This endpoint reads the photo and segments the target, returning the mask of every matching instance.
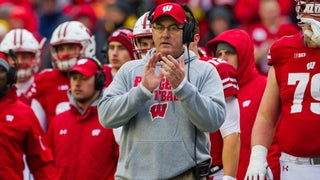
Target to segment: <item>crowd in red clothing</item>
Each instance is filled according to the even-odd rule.
[[[100,1],[96,0],[71,0],[67,1],[57,0],[38,1],[6,0],[1,0],[0,6],[0,40],[9,29],[18,28],[24,28],[33,33],[40,43],[43,37],[49,40],[53,31],[59,24],[68,20],[78,20],[84,23],[91,31],[95,35],[97,44],[96,55],[102,62],[107,63],[107,59],[103,56],[101,52],[105,46],[105,41],[110,34],[116,29],[120,27],[132,28],[136,20],[145,12],[151,9],[157,5],[166,2],[187,3],[191,8],[195,16],[199,23],[200,33],[200,46],[205,46],[206,42],[225,30],[237,27],[247,30],[254,41],[256,48],[257,57],[257,64],[259,71],[265,74],[267,70],[265,66],[265,51],[262,56],[259,48],[267,49],[274,40],[284,35],[289,35],[294,34],[297,30],[293,0],[277,0],[265,10],[268,14],[274,16],[269,18],[277,20],[271,24],[265,22],[265,18],[261,13],[260,1],[252,0],[229,0],[225,1],[217,0],[155,0],[151,1],[143,0],[126,1],[114,0],[104,0]],[[44,57],[41,63],[40,69],[51,67],[50,56],[44,45],[43,50]],[[273,9],[279,7],[279,12],[272,13]],[[261,4],[266,4],[267,0],[263,0]],[[264,64],[260,64],[261,60]]]
[[[105,139],[112,139],[110,143],[102,147],[93,146],[94,142],[102,144],[104,139],[78,139],[56,140],[54,133],[62,135],[67,131],[57,131],[57,129],[67,129],[86,118],[97,119],[96,107],[85,109],[82,113],[77,104],[69,107],[71,95],[66,92],[71,88],[68,73],[73,66],[55,64],[57,59],[61,58],[58,53],[70,49],[78,54],[84,53],[85,57],[95,56],[102,65],[103,72],[107,78],[106,88],[111,82],[113,74],[111,66],[105,65],[111,63],[105,52],[115,32],[120,28],[132,29],[137,19],[147,11],[160,4],[167,2],[185,3],[189,5],[198,21],[200,38],[199,43],[200,47],[210,46],[215,51],[208,55],[218,57],[216,46],[221,41],[225,41],[235,48],[239,64],[237,71],[239,88],[237,95],[241,109],[240,127],[241,131],[241,143],[238,173],[238,179],[244,178],[249,161],[251,132],[258,106],[265,86],[268,69],[267,62],[267,54],[269,49],[274,42],[283,36],[296,34],[300,31],[294,19],[295,15],[293,0],[157,0],[150,1],[144,0],[123,1],[119,0],[73,0],[68,1],[56,0],[37,1],[13,0],[0,0],[0,41],[6,42],[6,36],[10,32],[15,34],[28,35],[32,44],[35,49],[11,49],[6,45],[1,44],[0,49],[5,55],[4,59],[11,65],[15,64],[18,68],[25,67],[25,72],[32,68],[32,72],[25,82],[20,72],[16,81],[18,91],[28,86],[27,93],[18,94],[13,101],[5,95],[3,100],[0,92],[0,109],[7,109],[1,113],[15,113],[14,109],[18,107],[25,110],[26,117],[32,120],[27,127],[32,129],[26,132],[32,136],[29,143],[42,150],[39,154],[41,158],[36,160],[28,157],[33,155],[30,150],[15,155],[16,157],[24,153],[27,155],[27,163],[35,179],[45,179],[50,178],[55,179],[53,167],[49,164],[54,161],[50,150],[44,151],[48,148],[56,151],[62,149],[70,150],[84,141],[89,144],[81,144],[96,148],[96,152],[88,152],[88,149],[72,151],[87,154],[93,153],[102,155],[106,153],[113,156],[110,161],[113,165],[108,171],[108,175],[115,173],[116,164],[115,160],[118,156],[118,147],[112,131],[106,130],[101,132]],[[67,29],[70,22],[79,22],[85,33],[82,37],[87,36],[83,41],[88,41],[95,39],[88,45],[72,41],[64,42],[64,48],[59,48],[61,41],[53,42],[55,33],[62,34],[58,27]],[[87,123],[92,129],[85,129],[83,124],[72,132],[75,137],[80,131],[92,130],[92,137],[100,133],[100,126],[96,120],[96,123]],[[279,156],[277,146],[275,141],[270,152],[275,154],[268,156],[270,163],[275,175],[279,175],[279,167],[272,158]],[[61,151],[55,156],[59,156],[58,169],[66,165],[70,159],[79,156],[67,157]],[[23,53],[29,53],[40,61],[25,64],[20,60],[27,55]],[[58,119],[75,119],[78,121],[62,126]],[[255,110],[246,108],[247,98],[251,98]],[[16,102],[17,97],[33,108],[35,114],[26,106]],[[92,166],[98,167],[100,163],[110,163],[103,159]],[[80,50],[88,46],[92,47],[91,51],[84,52]],[[101,152],[98,148],[105,149],[112,148],[112,152]],[[32,163],[42,163],[43,167],[40,172],[37,166]],[[42,145],[42,136],[47,138],[48,144]],[[248,96],[255,86],[255,90],[255,97]],[[85,175],[76,174],[77,179],[86,178]],[[125,48],[132,48],[131,55],[133,50],[133,45],[127,43]],[[8,95],[12,95],[16,90],[14,86]],[[89,168],[89,164],[77,164],[80,166]],[[48,127],[52,119],[55,127]],[[22,171],[23,167],[21,162],[17,169]],[[79,50],[77,46],[71,44],[82,44]],[[11,54],[9,50],[14,50],[16,54]],[[86,157],[87,161],[96,157]],[[43,175],[49,171],[48,178]],[[20,28],[29,32],[20,32]],[[68,141],[68,146],[61,144]],[[32,98],[38,100],[31,103]],[[40,124],[34,122],[38,118]],[[229,37],[236,34],[237,38]],[[75,167],[78,161],[73,161]],[[0,177],[3,175],[0,167]],[[43,112],[35,109],[42,108]],[[60,172],[61,177],[65,172]],[[35,131],[34,135],[29,131]],[[62,66],[68,68],[63,70]],[[10,121],[7,116],[6,121]],[[100,173],[95,171],[95,175]]]

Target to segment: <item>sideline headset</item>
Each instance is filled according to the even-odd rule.
[[[8,52],[8,56],[9,56],[13,59],[14,63],[14,64],[13,68],[11,65],[7,74],[7,84],[11,86],[16,83],[17,75],[17,69],[18,71],[17,62],[17,57],[15,53],[11,48]]]
[[[95,89],[98,90],[102,90],[103,88],[106,84],[106,76],[105,76],[101,62],[95,58],[87,58],[95,62],[98,68],[98,72],[95,75]]]
[[[188,16],[186,16],[187,18],[187,22],[184,23],[183,30],[183,43],[188,45],[192,42],[194,41],[194,32],[196,24],[195,22],[195,18],[192,11],[191,10],[186,4],[182,4],[181,6],[184,10],[186,12],[190,14],[192,18],[188,18]],[[153,13],[154,15],[155,8],[153,8],[150,12],[148,18],[148,19],[151,23],[153,19]]]

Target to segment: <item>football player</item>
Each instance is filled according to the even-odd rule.
[[[36,92],[31,104],[31,106],[37,116],[44,131],[46,131],[51,119],[56,115],[69,109],[69,104],[67,95],[67,91],[70,87],[70,81],[68,77],[68,73],[79,57],[95,57],[95,42],[94,37],[89,30],[83,24],[78,21],[68,21],[59,25],[53,32],[50,42],[50,50],[52,58],[52,62],[53,68],[44,70],[37,75],[34,84]]]
[[[284,37],[275,42],[270,49],[268,57],[268,64],[271,66],[268,75],[267,83],[252,132],[252,147],[250,161],[245,179],[262,179],[266,176],[268,164],[266,160],[266,155],[276,129],[278,139],[281,152],[280,162],[281,168],[281,180],[304,179],[320,179],[320,140],[319,136],[320,122],[320,109],[319,107],[320,95],[319,87],[320,67],[319,61],[320,55],[319,47],[320,48],[320,0],[296,0],[296,4],[297,18],[303,33]]]
[[[136,59],[140,59],[144,57],[148,50],[149,50],[154,47],[154,43],[152,37],[152,25],[149,20],[148,18],[149,14],[149,12],[146,12],[137,20],[133,29],[133,33],[132,40],[134,47],[134,58]]]

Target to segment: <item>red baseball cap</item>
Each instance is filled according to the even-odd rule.
[[[154,23],[158,17],[159,18],[161,16],[166,15],[170,16],[175,19],[178,23],[183,24],[186,22],[186,15],[184,10],[181,5],[174,3],[163,3],[156,7],[156,8],[153,15],[152,22],[150,23]]]
[[[77,72],[80,73],[85,76],[90,77],[96,74],[98,71],[99,70],[98,67],[97,63],[90,59],[86,58],[82,58],[78,60],[77,60],[76,64],[73,67],[70,72],[71,73]]]

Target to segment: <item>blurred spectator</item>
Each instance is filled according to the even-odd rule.
[[[254,44],[255,50],[254,54],[258,70],[262,74],[267,75],[269,68],[267,64],[267,54],[270,47],[276,40],[285,35],[291,35],[295,34],[301,30],[297,25],[291,22],[288,17],[281,15],[280,6],[277,0],[260,0],[259,13],[260,21],[248,27],[248,32],[252,39]]]
[[[106,11],[106,7],[110,4],[111,4],[115,2],[115,0],[96,0],[92,2],[91,5],[94,10],[96,15],[98,19],[103,19],[105,17]]]
[[[62,11],[62,7],[63,7],[59,1],[60,0],[41,0],[39,4],[39,31],[41,35],[49,39],[51,36],[55,28],[60,24],[69,20],[71,19],[65,15]]]
[[[255,23],[260,20],[259,19],[259,15],[258,10],[259,12],[259,0],[237,0],[233,9],[233,13],[236,19],[243,28],[247,28],[250,24]],[[294,1],[290,0],[278,0],[280,7],[281,11],[281,15],[288,16],[292,13],[294,5]]]
[[[63,12],[73,20],[78,21],[79,21],[83,24],[89,29],[90,29],[94,36],[95,36],[99,33],[97,31],[98,22],[100,27],[101,27],[102,20],[100,20],[98,19],[92,6],[88,3],[82,3],[80,2],[84,0],[74,0],[76,1],[80,3],[81,4],[70,4],[64,7]],[[103,57],[100,52],[101,52],[101,48],[97,47],[96,50],[96,54],[98,59],[102,61]],[[100,42],[100,41],[96,39],[96,42]]]
[[[84,3],[80,4],[70,4],[66,6],[63,8],[63,12],[73,20],[82,22],[82,23],[94,33],[96,29],[97,21],[97,17],[91,5],[87,3]]]
[[[200,43],[201,46],[205,46],[206,43],[211,39],[215,37],[226,30],[231,29],[235,27],[237,27],[237,25],[233,18],[233,16],[231,12],[227,7],[223,6],[215,6],[209,11],[207,15],[208,21],[209,29],[208,33],[206,33]]]
[[[106,13],[103,19],[102,20],[102,24],[99,24],[97,28],[98,28],[95,35],[96,36],[97,50],[97,57],[103,59],[104,59],[103,63],[108,63],[108,61],[100,52],[106,49],[106,42],[111,33],[115,30],[121,27],[129,28],[133,28],[134,25],[137,19],[136,15],[131,13],[132,12],[131,8],[128,3],[129,2],[123,1],[116,1],[115,3],[109,4],[106,7]]]
[[[39,17],[39,32],[40,34],[48,39],[50,39],[53,32],[56,27],[62,23],[72,19],[63,14],[63,13],[61,9],[62,8],[62,4],[57,0],[43,0],[39,2],[39,9],[38,13]],[[44,56],[43,67],[41,67],[41,69],[50,68],[52,67],[51,61],[52,63],[49,45],[48,42],[50,41],[47,41],[46,45],[45,43]]]
[[[9,25],[10,23],[10,28],[12,29],[23,28],[27,30],[33,34],[39,42],[42,38],[42,37],[38,32],[38,21],[37,16],[32,9],[26,8],[28,7],[14,5],[10,10],[8,20]]]
[[[5,19],[9,26],[8,32],[11,29],[23,28],[27,30],[33,34],[39,42],[42,38],[42,37],[38,32],[39,23],[38,21],[38,17],[30,1],[14,0],[9,1],[5,0],[1,0],[3,1],[0,1],[1,12],[2,12],[1,18],[4,18],[4,21]]]
[[[105,25],[107,32],[111,32],[116,29],[120,28],[118,27],[123,27],[132,28],[134,25],[137,19],[137,18],[133,13],[132,15],[132,10],[128,3],[125,1],[116,1],[115,3],[111,4],[106,7]]]

